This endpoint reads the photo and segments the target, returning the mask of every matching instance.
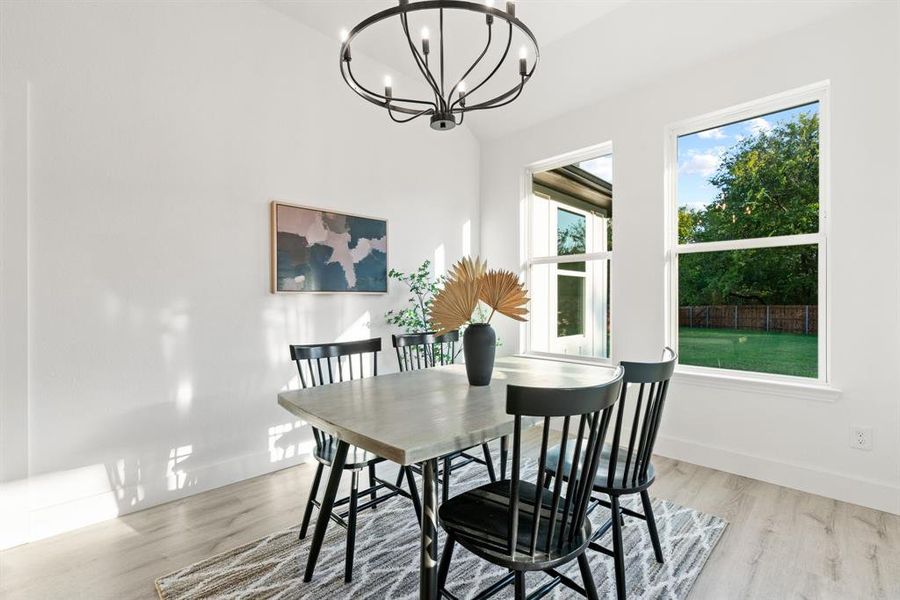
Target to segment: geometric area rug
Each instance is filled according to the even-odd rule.
[[[312,583],[304,583],[302,578],[313,527],[305,540],[297,541],[298,527],[280,531],[159,578],[155,583],[161,600],[227,599],[232,600],[373,599],[415,600],[418,596],[419,532],[411,502],[398,496],[373,509],[361,512],[358,518],[353,582],[343,583],[345,530],[333,524],[328,528]],[[652,501],[666,563],[657,564],[644,521],[626,517],[623,531],[628,598],[679,600],[686,598],[728,523],[722,519],[660,499]],[[457,545],[448,578],[448,589],[459,598],[470,598],[507,572],[478,558]],[[613,559],[596,551],[587,552],[600,598],[616,598]],[[485,482],[484,467],[474,464],[454,473],[451,490],[454,494]],[[526,573],[526,591],[531,592],[545,581],[544,573]],[[581,596],[560,584],[547,598],[562,600]],[[600,507],[590,515],[595,528],[609,519],[609,510]],[[561,571],[582,583],[576,560]],[[494,598],[507,599],[514,595],[511,585]],[[612,548],[611,530],[599,542]],[[628,506],[641,512],[638,496],[636,504]]]

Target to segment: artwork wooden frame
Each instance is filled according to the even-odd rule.
[[[388,220],[379,218],[354,214],[272,200],[270,204],[270,292],[276,293],[334,294],[339,293],[366,294],[385,294],[388,290]]]

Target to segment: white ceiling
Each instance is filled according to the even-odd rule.
[[[535,33],[543,45],[547,44],[597,19],[629,0],[517,0],[517,13]],[[324,33],[337,39],[341,28],[349,29],[357,23],[376,12],[395,6],[397,2],[393,0],[261,0],[266,4]],[[494,5],[500,9],[505,6],[505,0],[497,0]]]
[[[541,65],[520,99],[505,108],[467,115],[466,125],[483,141],[499,137],[627,89],[645,84],[670,72],[700,64],[720,55],[831,15],[859,0],[518,0],[517,14],[534,32],[541,46]],[[371,14],[396,4],[390,0],[261,0],[268,5],[333,38],[337,47],[340,28],[350,28]],[[419,78],[396,24],[387,23],[354,43],[354,48],[400,74]],[[448,73],[460,73],[485,44],[483,22],[471,28],[468,21],[459,23],[448,20],[448,56],[461,56],[459,65],[448,63]],[[380,73],[366,80],[380,86]],[[426,23],[435,32],[437,24]],[[372,109],[361,104],[361,110]]]

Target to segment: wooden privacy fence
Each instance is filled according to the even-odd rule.
[[[816,335],[818,330],[818,305],[708,305],[706,306],[684,306],[679,308],[679,326],[691,328],[744,329],[775,332],[786,332],[810,335]]]

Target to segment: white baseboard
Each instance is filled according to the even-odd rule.
[[[670,458],[703,466],[846,502],[900,515],[900,487],[889,483],[853,477],[812,466],[776,460],[765,457],[743,453],[664,435],[659,435],[654,453]]]
[[[659,434],[654,450],[655,454],[707,467],[862,506],[900,515],[900,486],[884,482],[850,476],[814,466],[788,462],[757,455],[753,455],[670,436]],[[553,419],[550,427],[555,430],[562,430],[562,419]],[[628,439],[629,431],[623,428],[622,439]]]
[[[108,476],[108,467],[102,464],[67,471],[45,474],[18,481],[0,484],[0,550],[60,534],[162,504],[297,465],[309,460],[310,456],[307,452],[273,462],[271,450],[233,457],[219,462],[192,468],[183,484],[170,489],[163,480],[151,485],[147,482],[123,486],[115,485]],[[165,472],[165,464],[155,470]],[[124,500],[132,497],[133,502]]]

